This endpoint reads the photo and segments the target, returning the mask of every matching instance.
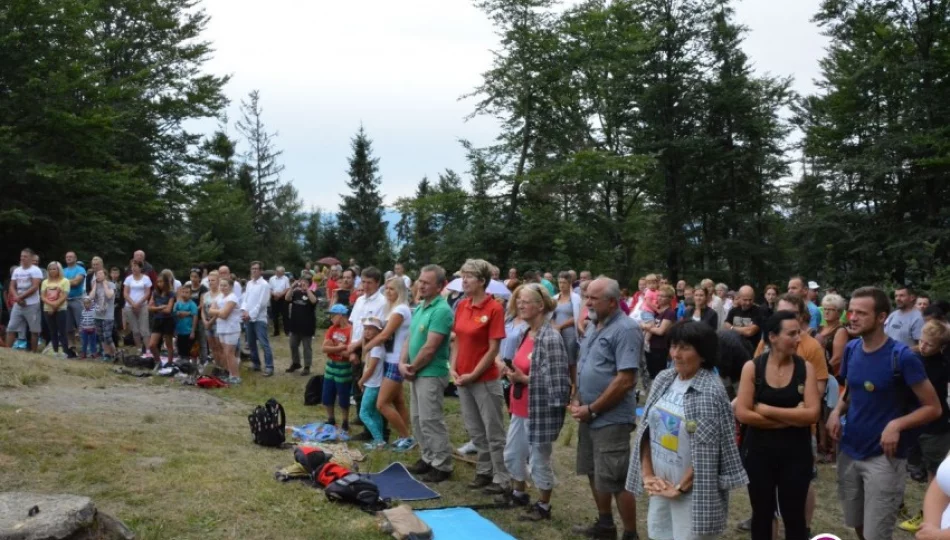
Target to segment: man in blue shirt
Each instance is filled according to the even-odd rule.
[[[799,297],[806,300],[806,306],[810,317],[809,324],[809,328],[813,336],[818,331],[821,320],[821,312],[817,305],[810,298],[809,291],[806,287],[806,282],[804,278],[800,276],[795,276],[789,279],[787,290],[788,293],[797,295]],[[813,281],[808,284],[814,284],[814,288],[817,292],[818,284]]]
[[[77,330],[80,326],[83,308],[82,300],[85,290],[84,286],[86,271],[84,267],[77,263],[77,257],[75,252],[70,251],[65,254],[66,267],[64,269],[64,276],[70,283],[70,288],[67,303],[67,333],[70,343],[70,349],[66,354],[73,358],[75,354],[74,349],[77,343],[78,337]]]
[[[848,311],[851,333],[862,338],[850,343],[846,348],[840,372],[846,383],[846,398],[840,400],[828,419],[827,428],[833,439],[841,441],[837,465],[839,496],[846,526],[853,527],[861,540],[890,540],[904,493],[907,451],[917,437],[913,430],[939,418],[942,408],[919,357],[907,346],[888,337],[883,328],[891,305],[887,296],[880,288],[864,287],[853,292]]]

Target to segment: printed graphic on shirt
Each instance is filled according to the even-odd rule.
[[[683,418],[661,409],[658,411],[659,417],[657,425],[661,428],[656,435],[657,441],[661,447],[675,453],[679,448],[679,440],[680,430],[682,426]]]

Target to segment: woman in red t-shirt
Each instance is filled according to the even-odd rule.
[[[519,315],[528,325],[528,329],[514,356],[510,366],[498,366],[512,382],[510,405],[511,416],[504,453],[506,467],[512,477],[512,491],[497,498],[496,502],[519,506],[527,506],[529,502],[526,486],[529,461],[532,481],[540,492],[539,500],[518,519],[529,521],[539,521],[551,518],[551,497],[555,479],[552,464],[553,446],[558,437],[564,421],[564,408],[568,404],[571,392],[569,369],[569,358],[562,336],[550,323],[548,315],[554,311],[556,304],[542,285],[530,284],[520,288],[517,301]]]
[[[499,495],[507,492],[510,478],[504,464],[503,453],[505,445],[504,404],[502,387],[495,361],[501,341],[506,335],[504,324],[504,307],[485,292],[491,278],[491,265],[482,259],[469,259],[461,268],[463,290],[466,297],[457,304],[453,328],[455,338],[451,345],[451,362],[450,375],[458,390],[464,424],[477,451],[476,477],[468,486],[472,489],[485,488],[485,493]]]

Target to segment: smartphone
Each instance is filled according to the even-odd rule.
[[[513,361],[510,359],[504,359],[504,362],[507,368],[511,370],[513,370]]]

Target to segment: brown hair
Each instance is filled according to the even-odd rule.
[[[882,290],[876,287],[872,287],[861,287],[852,292],[851,298],[871,298],[874,302],[874,310],[875,314],[885,313],[885,315],[890,313],[891,309],[890,301],[886,293]]]

